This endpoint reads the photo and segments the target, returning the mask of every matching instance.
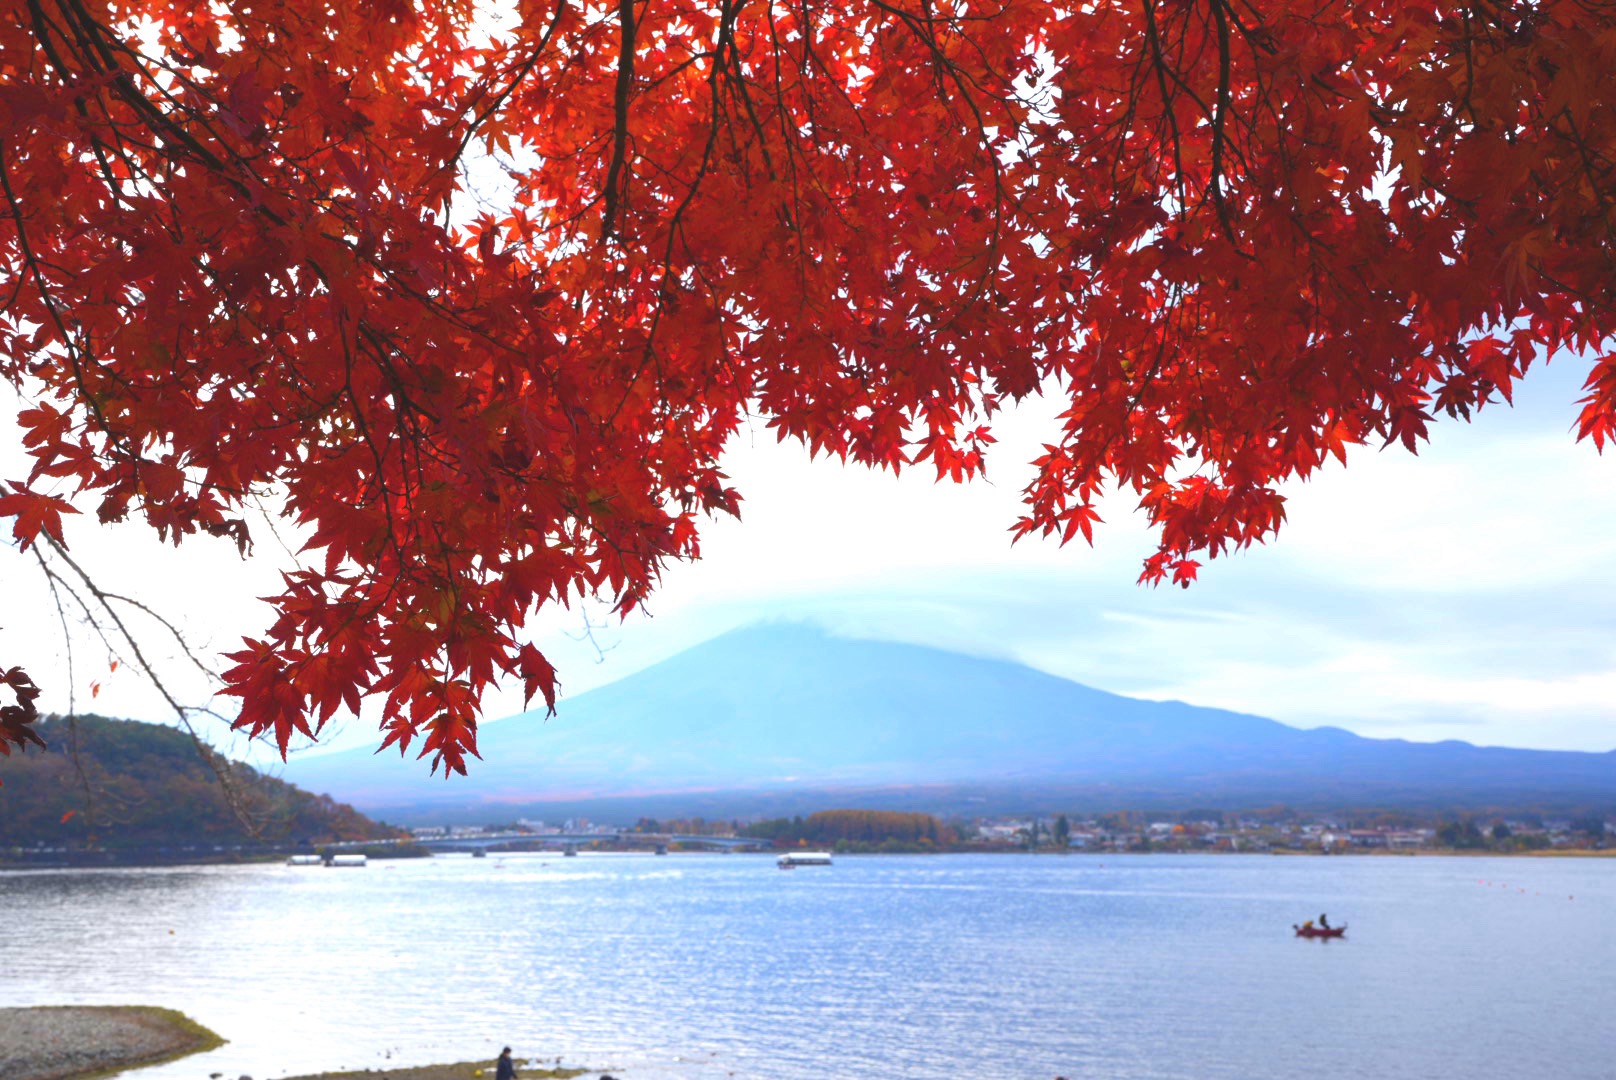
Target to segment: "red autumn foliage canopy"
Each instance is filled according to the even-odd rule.
[[[1190,581],[1201,558],[1271,536],[1285,516],[1278,485],[1361,443],[1417,445],[1436,413],[1467,416],[1556,349],[1595,355],[1580,434],[1616,438],[1613,288],[1616,215],[1616,16],[1599,3],[1398,0],[681,0],[313,3],[308,0],[8,0],[0,24],[0,368],[31,404],[18,417],[35,469],[0,498],[20,542],[56,537],[74,503],[111,522],[136,514],[176,541],[202,531],[247,544],[242,502],[267,492],[309,531],[318,568],[288,575],[273,624],[231,656],[240,727],[280,741],[379,696],[388,744],[413,741],[453,770],[474,750],[478,696],[503,674],[554,703],[555,671],[521,634],[535,608],[591,593],[632,610],[669,560],[696,556],[702,515],[738,510],[717,458],[748,410],[815,450],[892,468],[925,462],[954,480],[979,472],[995,408],[1044,388],[1069,398],[1014,531],[1089,538],[1103,489],[1135,491],[1160,540],[1143,580]]]

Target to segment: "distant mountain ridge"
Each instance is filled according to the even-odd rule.
[[[1456,741],[1428,744],[1365,738],[1337,728],[1299,730],[1261,717],[1171,702],[1138,700],[1097,690],[1020,665],[913,645],[842,638],[800,624],[765,624],[725,634],[615,682],[564,701],[556,717],[532,714],[484,725],[470,778],[428,778],[420,765],[363,750],[297,759],[286,770],[286,778],[391,818],[462,812],[477,817],[553,814],[562,808],[702,805],[723,814],[767,812],[858,794],[862,806],[956,810],[1202,806],[1246,807],[1281,802],[1301,807],[1377,806],[1407,808],[1616,806],[1616,755],[1480,747]]]

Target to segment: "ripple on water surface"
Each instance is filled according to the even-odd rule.
[[[376,862],[361,870],[264,866],[0,873],[0,909],[31,933],[0,942],[0,1004],[147,1003],[180,1008],[232,1041],[212,1054],[130,1075],[140,1080],[196,1080],[214,1072],[258,1077],[492,1056],[497,1047],[619,1070],[638,1080],[739,1076],[778,1080],[897,1076],[922,1080],[1071,1077],[1075,1080],[1512,1079],[1609,1080],[1608,1009],[1616,946],[1601,917],[1616,909],[1616,861],[1527,859],[1015,856],[862,857],[782,874],[758,856],[531,856]],[[1352,928],[1344,942],[1297,941],[1288,927],[1323,910]]]

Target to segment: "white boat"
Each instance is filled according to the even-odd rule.
[[[777,860],[777,866],[781,869],[793,869],[799,866],[832,865],[832,856],[830,852],[793,852],[780,855]]]
[[[287,860],[287,865],[292,866],[310,866],[321,865],[323,861],[319,855],[292,855]]]
[[[363,854],[339,854],[331,856],[327,865],[334,867],[363,867],[367,865],[367,857]]]

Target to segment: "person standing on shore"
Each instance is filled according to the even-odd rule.
[[[507,1046],[503,1048],[497,1060],[495,1080],[518,1080],[518,1075],[514,1067],[511,1048]]]

